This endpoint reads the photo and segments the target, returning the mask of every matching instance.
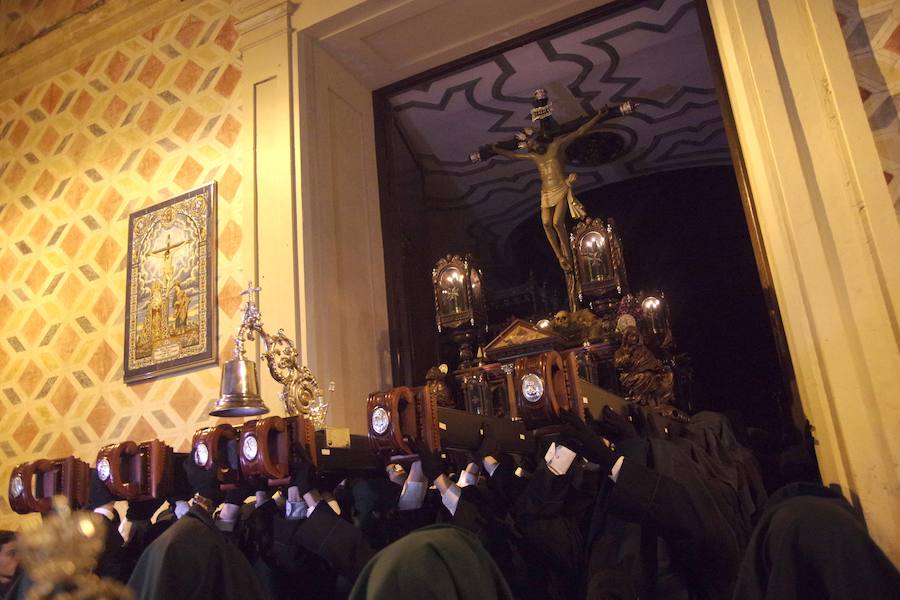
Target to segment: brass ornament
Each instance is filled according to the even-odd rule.
[[[56,495],[53,499],[53,511],[37,527],[20,533],[17,546],[21,563],[34,583],[26,596],[27,600],[131,600],[134,596],[129,588],[113,580],[99,578],[92,572],[104,547],[104,529],[107,525],[101,515],[91,512],[71,512],[67,499]]]
[[[259,309],[252,296],[262,289],[251,284],[240,294],[248,297],[243,309],[243,318],[235,337],[233,358],[224,365],[219,399],[210,414],[214,416],[254,416],[269,412],[259,395],[259,386],[255,363],[245,358],[244,342],[260,339],[263,351],[260,356],[266,361],[270,375],[283,386],[279,396],[287,416],[305,415],[313,419],[316,429],[324,428],[327,406],[317,380],[306,366],[301,364],[300,354],[292,340],[279,328],[274,336],[264,329]]]

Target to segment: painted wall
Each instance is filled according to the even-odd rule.
[[[128,214],[211,180],[218,180],[218,266],[220,357],[230,357],[230,337],[239,322],[240,290],[246,285],[250,251],[245,228],[241,156],[245,125],[238,92],[243,70],[236,46],[238,35],[229,2],[216,0],[195,5],[146,30],[108,28],[113,46],[30,88],[12,91],[0,105],[0,496],[0,528],[15,527],[21,518],[11,513],[5,498],[9,472],[16,463],[40,457],[57,457],[72,453],[92,463],[99,446],[115,441],[159,438],[185,451],[195,429],[209,423],[208,405],[218,394],[219,366],[127,387],[122,380]]]
[[[5,0],[0,8],[0,57],[7,55],[60,27],[68,20],[80,14],[87,14],[106,2],[106,0],[55,0],[51,3],[40,0]]]
[[[875,141],[897,215],[900,220],[900,113],[900,4],[892,0],[835,0],[835,7],[850,57],[860,94]]]

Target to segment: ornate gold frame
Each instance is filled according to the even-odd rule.
[[[216,207],[217,187],[215,181],[165,201],[132,213],[129,217],[126,289],[126,306],[124,362],[124,381],[130,383],[217,363],[217,285],[216,281],[217,235]]]

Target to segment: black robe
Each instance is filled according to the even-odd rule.
[[[532,592],[531,597],[541,597],[561,600],[578,596],[583,576],[584,552],[583,520],[570,509],[570,505],[579,505],[574,483],[578,463],[573,464],[565,475],[557,476],[550,472],[546,464],[542,460],[533,473],[524,491],[518,497],[511,510],[523,540],[519,547],[527,566],[526,572]],[[590,517],[590,510],[582,508],[581,517]]]
[[[407,600],[440,600],[451,598],[462,600],[512,600],[513,596],[497,565],[475,536],[469,532],[452,526],[437,525],[420,529],[389,545],[370,560],[360,574],[350,595],[351,600]]]
[[[300,520],[292,520],[276,517],[274,532],[274,540],[275,552],[282,555],[288,555],[296,552],[298,548],[304,549],[320,557],[329,563],[337,573],[352,582],[376,551],[367,541],[362,530],[335,513],[326,501],[320,501],[308,518]]]
[[[325,559],[301,545],[296,532],[303,521],[284,519],[283,510],[271,499],[254,511],[252,519],[248,520],[251,529],[249,533],[258,549],[257,557],[253,563],[253,567],[271,597],[286,600],[295,598],[299,600],[332,600],[336,598],[337,574]],[[351,584],[343,585],[348,591]]]
[[[135,592],[136,600],[202,600],[210,598],[225,600],[254,600],[266,597],[247,560],[235,546],[227,542],[208,513],[198,506],[193,506],[190,511],[150,544],[140,558],[128,583]]]
[[[754,531],[740,570],[733,600],[796,600],[817,599],[866,600],[895,599],[900,597],[900,574],[868,534],[864,525],[847,502],[839,494],[815,484],[793,484],[776,492]]]
[[[651,439],[650,444],[653,472],[626,459],[613,492],[613,500],[610,512],[631,521],[651,525],[668,544],[677,568],[685,577],[691,590],[702,590],[704,595],[711,598],[729,598],[740,561],[742,548],[734,523],[729,520],[711,479],[704,476],[690,457],[678,447],[663,440]]]
[[[740,549],[731,528],[714,500],[707,481],[683,452],[663,440],[635,438],[617,446],[625,458],[614,484],[604,473],[600,478],[591,509],[585,511],[590,517],[590,526],[584,527],[580,519],[563,516],[563,508],[572,501],[564,486],[580,471],[576,464],[564,477],[548,476],[545,469],[537,469],[532,485],[544,480],[543,485],[533,485],[524,498],[533,510],[519,512],[520,526],[535,543],[543,547],[543,563],[553,565],[553,571],[566,574],[569,587],[579,580],[580,593],[593,597],[631,597],[637,592],[642,597],[686,597],[690,588],[709,598],[728,598],[730,594],[740,557]],[[623,573],[631,573],[631,583],[622,577]]]

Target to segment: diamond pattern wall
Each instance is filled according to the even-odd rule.
[[[900,6],[895,0],[835,0],[835,8],[840,22],[856,77],[860,93],[877,146],[885,178],[893,199],[896,213],[900,221],[900,116],[900,11]]]
[[[213,179],[219,181],[219,247],[218,266],[220,345],[223,355],[239,317],[239,293],[250,261],[243,231],[242,170],[240,156],[244,119],[236,89],[242,74],[234,19],[227,0],[212,0],[200,4],[160,25],[140,32],[102,53],[0,103],[0,495],[4,495],[9,472],[18,461],[73,453],[91,462],[102,444],[133,438],[137,441],[157,437],[184,451],[195,429],[208,424],[207,405],[218,395],[219,371],[216,367],[127,387],[122,380],[128,214]],[[0,502],[0,528],[18,527],[4,497]],[[31,15],[14,26],[34,28],[41,15]],[[68,2],[71,10],[88,7],[91,2]],[[41,11],[58,4],[43,2]],[[64,20],[65,6],[57,17]]]

